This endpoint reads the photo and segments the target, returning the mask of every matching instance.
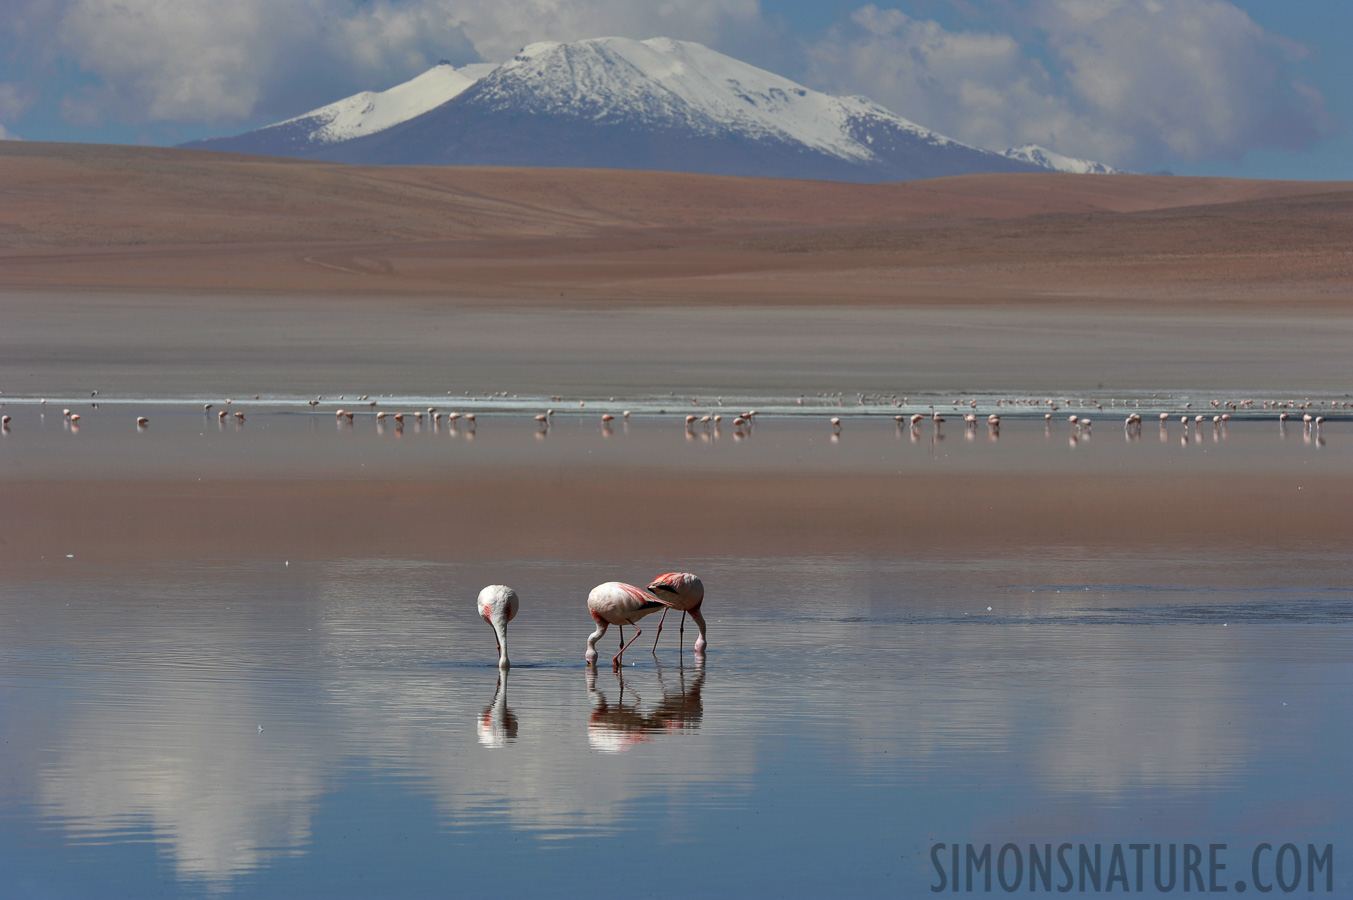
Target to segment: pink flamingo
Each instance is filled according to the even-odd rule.
[[[706,622],[700,610],[704,597],[703,584],[697,576],[689,573],[668,573],[658,576],[647,588],[665,605],[672,609],[680,609],[683,613],[679,633],[684,640],[684,623],[687,613],[695,621],[699,630],[699,636],[694,646],[696,655],[702,655],[707,647],[706,634]],[[654,647],[655,650],[667,610],[665,610],[660,620],[655,638]]]
[[[652,593],[632,585],[618,582],[608,582],[597,586],[590,593],[588,599],[588,609],[599,627],[588,637],[585,658],[588,665],[595,665],[598,657],[596,642],[604,635],[611,624],[619,625],[623,641],[623,628],[627,623],[635,628],[635,635],[629,642],[624,644],[613,660],[613,669],[619,671],[624,651],[642,634],[636,621],[662,608],[666,608],[667,604]]]
[[[505,670],[511,668],[506,648],[506,625],[516,616],[519,604],[519,597],[513,589],[504,585],[491,585],[482,589],[477,599],[477,609],[481,617],[493,627],[499,655],[499,668]]]

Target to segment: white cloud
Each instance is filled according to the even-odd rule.
[[[5,123],[19,119],[33,104],[33,92],[23,86],[8,82],[0,82],[0,140],[9,141],[22,139],[7,129]]]
[[[999,149],[1033,141],[1074,155],[1117,156],[1128,148],[1098,133],[1092,122],[1074,112],[1057,94],[1053,78],[1037,60],[1029,56],[1012,36],[993,32],[952,32],[931,21],[915,20],[898,11],[869,6],[856,10],[847,25],[833,28],[826,38],[809,48],[811,79],[832,89],[863,93],[918,123],[975,145]]]
[[[713,44],[762,25],[758,0],[667,0],[657,3],[637,3],[632,0],[530,0],[516,3],[468,2],[461,0],[441,0],[441,7],[454,11],[464,24],[465,32],[486,60],[505,59],[526,43],[541,40],[569,41],[592,37],[617,36],[645,39],[659,35]]]
[[[32,106],[34,101],[33,92],[21,85],[8,82],[0,82],[0,122],[12,121],[20,117]]]
[[[1307,53],[1302,45],[1265,31],[1243,11],[1223,0],[1048,0],[1039,9],[1038,22],[1048,35],[1050,46],[1067,66],[1066,75],[1072,98],[1085,106],[1101,127],[1131,136],[1141,152],[1165,154],[1189,160],[1219,156],[1235,158],[1254,147],[1294,149],[1309,145],[1328,127],[1321,95],[1294,75],[1293,65]]]
[[[385,88],[408,78],[446,57],[456,62],[506,59],[526,43],[538,40],[570,40],[611,34],[644,38],[662,34],[713,43],[723,35],[747,34],[761,22],[757,0],[670,0],[654,5],[626,0],[375,0],[21,0],[0,15],[0,25],[28,32],[31,39],[49,48],[47,57],[71,59],[93,82],[64,94],[61,107],[69,120],[90,125],[112,118],[126,122],[176,122],[219,123],[295,114],[360,90]]]
[[[998,149],[1032,141],[1072,155],[1135,167],[1220,156],[1235,157],[1258,147],[1298,148],[1310,145],[1327,127],[1322,96],[1295,76],[1294,65],[1305,52],[1299,44],[1267,32],[1232,4],[1218,0],[1043,0],[1030,8],[1030,21],[1045,43],[1040,49],[1023,46],[1011,35],[993,31],[951,31],[934,22],[917,20],[897,11],[866,5],[808,49],[811,78],[823,86],[865,93],[913,120],[967,142]],[[1036,51],[1046,51],[1046,66]]]
[[[447,56],[473,59],[475,54],[454,20],[440,15],[429,5],[359,5],[351,0],[298,0],[289,3],[255,0],[68,0],[54,37],[62,51],[98,84],[64,98],[65,113],[74,121],[95,122],[111,115],[125,121],[219,122],[244,119],[257,112],[297,112],[292,106],[312,100],[327,102],[351,91],[397,82]]]

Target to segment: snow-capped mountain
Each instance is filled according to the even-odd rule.
[[[1126,174],[1125,172],[1102,163],[1063,155],[1034,144],[1027,144],[1020,147],[1006,150],[1003,155],[1009,158],[1027,162],[1049,170],[1078,174]]]
[[[815,91],[697,44],[661,38],[644,41],[603,37],[571,43],[543,42],[529,45],[508,62],[455,67],[445,63],[385,92],[359,94],[283,122],[235,137],[194,142],[189,147],[372,164],[550,166],[639,169],[856,181],[891,181],[980,172],[1061,170],[1061,162],[1094,167],[1100,164],[1070,159],[1032,146],[1000,154],[963,144],[908,121],[864,97],[838,97]]]
[[[269,127],[265,131],[279,129],[303,138],[308,143],[331,144],[382,131],[434,109],[457,96],[495,68],[494,64],[474,64],[457,69],[444,59],[438,65],[409,81],[382,92],[363,92]]]

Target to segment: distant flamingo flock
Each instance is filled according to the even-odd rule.
[[[1353,410],[1353,401],[1271,400],[1226,400],[1215,398],[1208,401],[1215,414],[1210,416],[1214,427],[1225,426],[1234,411],[1252,419],[1261,410],[1272,410],[1283,424],[1298,413],[1307,430],[1319,430],[1327,420],[1315,407],[1334,413]],[[984,402],[1024,419],[1041,413],[1050,427],[1058,410],[1091,409],[1101,413],[1117,408],[1125,410],[1167,402],[1154,393],[1149,399],[1035,398],[987,398]],[[382,434],[391,420],[398,435],[408,420],[416,426],[450,424],[452,436],[464,425],[467,437],[473,437],[477,423],[475,412],[444,412],[431,405],[424,410],[392,413],[375,409],[381,401],[364,394],[349,401],[342,395],[338,400],[363,406]],[[689,439],[717,437],[726,417],[715,409],[724,407],[724,397],[716,397],[709,413],[679,415]],[[939,437],[947,417],[932,403],[927,414],[892,415],[899,428],[909,425],[914,438],[928,420]],[[953,398],[951,413],[961,415],[968,438],[973,437],[982,420],[977,413],[979,401],[976,397]],[[854,402],[866,416],[870,407],[902,407],[912,404],[909,396],[857,393]],[[735,438],[749,437],[759,411],[752,409],[732,417]],[[618,418],[627,428],[632,412],[627,408],[618,415],[606,411],[599,416],[602,435],[611,436]],[[551,408],[531,416],[538,426],[537,437],[542,439],[553,429],[555,410]],[[1089,434],[1092,420],[1081,413],[1067,415],[1073,438]],[[1184,402],[1180,421],[1187,436],[1190,424],[1198,427],[1210,417],[1191,412],[1192,402]],[[340,426],[354,425],[359,412],[350,406],[342,406],[333,411]],[[836,407],[846,406],[844,392],[818,394],[818,404]],[[1131,410],[1123,422],[1129,435],[1141,433],[1142,413]],[[998,439],[1003,415],[998,411],[985,416],[990,438]],[[229,420],[240,426],[245,420],[244,412],[220,410],[215,415],[223,426]],[[839,440],[846,424],[842,415],[831,415],[827,420],[832,437]],[[74,432],[81,416],[67,407],[62,414]],[[1175,411],[1158,413],[1163,428],[1181,410],[1177,405]],[[498,391],[481,398],[489,401],[518,395]],[[149,427],[147,415],[134,417],[139,431]],[[313,409],[325,402],[323,394],[306,402]],[[12,420],[10,415],[1,415],[0,426],[7,432]],[[213,403],[204,403],[201,410],[207,415],[215,408]],[[691,396],[690,405],[699,406],[702,398]],[[800,394],[795,405],[805,407],[805,396]],[[553,402],[563,402],[563,396],[551,396]],[[588,401],[579,399],[578,408],[585,408]],[[90,397],[97,401],[100,393],[92,390]],[[685,403],[672,392],[673,402]],[[235,400],[226,398],[223,405],[230,406]],[[37,401],[45,410],[47,399]]]
[[[1299,414],[1307,441],[1324,446],[1325,411],[1347,418],[1353,401],[1268,401],[1211,399],[1212,415],[1191,412],[1192,402],[1177,405],[1174,412],[1159,412],[1161,441],[1168,439],[1170,418],[1178,417],[1182,445],[1204,439],[1203,424],[1211,420],[1213,440],[1225,439],[1233,410],[1250,420],[1259,418],[1259,409],[1276,412],[1282,436],[1286,436],[1287,423]],[[408,412],[391,412],[373,409],[379,402],[365,395],[355,398],[375,422],[377,434],[386,435],[392,422],[395,437],[403,436],[407,421],[419,432],[425,425],[440,433],[444,422],[451,436],[474,440],[478,423],[476,412],[443,412],[434,407]],[[1158,404],[1155,395],[1149,400],[1110,400],[1106,403],[1091,399],[996,399],[997,408],[1012,409],[1007,415],[1026,420],[1041,413],[1050,436],[1058,410],[1070,408],[1104,410]],[[922,440],[924,424],[932,425],[931,445],[944,439],[945,414],[932,403],[927,414],[892,414],[899,433],[908,433],[913,444]],[[677,414],[688,441],[712,442],[723,435],[724,414]],[[962,416],[964,437],[975,440],[982,422],[976,397],[953,399],[951,413]],[[910,397],[859,394],[860,419],[875,418],[866,408],[872,405],[899,406],[910,404]],[[1087,415],[1073,413],[1066,416],[1071,447],[1090,437],[1093,423]],[[734,441],[750,438],[760,413],[752,408],[731,419]],[[615,424],[622,424],[628,433],[632,410],[626,409],[617,415],[609,412],[599,415],[601,436],[612,438]],[[544,441],[554,428],[555,408],[530,416],[536,424],[535,439]],[[1124,435],[1129,441],[1141,439],[1143,415],[1134,410],[1124,418]],[[247,418],[242,410],[215,412],[220,429],[231,423],[239,430]],[[344,406],[333,411],[340,430],[350,429],[357,423],[358,411]],[[841,442],[847,421],[841,414],[827,417],[831,443]],[[993,442],[1001,438],[1002,413],[985,415],[986,435]],[[62,410],[69,432],[80,433],[81,415],[68,408]],[[135,416],[136,431],[148,432],[151,420],[144,415]],[[12,417],[0,414],[0,436],[10,434]],[[830,405],[843,406],[843,395],[825,395]],[[312,410],[323,402],[323,396],[307,401]],[[203,415],[210,415],[215,404],[202,404]],[[797,406],[805,405],[804,397],[798,397]],[[230,406],[235,400],[226,398],[223,405]],[[691,404],[698,404],[700,398],[690,397]],[[45,408],[47,400],[38,401]]]

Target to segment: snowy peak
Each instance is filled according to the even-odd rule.
[[[453,99],[497,67],[492,64],[473,64],[458,68],[443,60],[436,66],[411,80],[381,92],[363,92],[269,127],[281,129],[305,128],[311,142],[320,145],[336,143],[379,132],[421,115]]]
[[[626,120],[641,123],[678,124],[707,135],[735,132],[750,138],[794,142],[844,159],[869,160],[873,155],[869,148],[848,135],[848,124],[856,117],[882,117],[922,139],[947,140],[862,98],[835,97],[808,89],[790,80],[716,52],[700,44],[663,38],[640,41],[622,38],[600,38],[565,44],[549,42],[530,44],[481,83],[477,99],[494,108],[524,110],[539,114],[586,116],[602,122]]]
[[[1025,162],[1053,171],[1077,174],[1126,174],[1122,171],[1098,162],[1070,157],[1055,152],[1034,144],[1028,144],[1020,147],[1006,150],[1003,155],[1008,158]]]

